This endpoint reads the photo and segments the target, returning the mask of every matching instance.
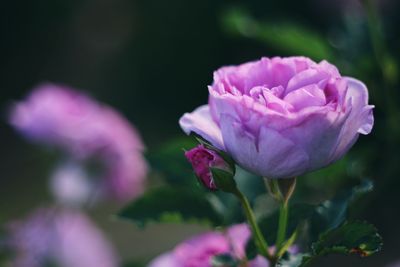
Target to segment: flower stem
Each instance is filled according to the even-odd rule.
[[[287,226],[288,222],[288,205],[287,201],[282,201],[280,206],[279,221],[278,231],[277,235],[276,244],[276,250],[279,251],[281,249],[286,237]]]
[[[245,195],[241,192],[237,190],[233,193],[237,196],[241,203],[249,224],[251,228],[255,242],[255,244],[260,254],[266,257],[270,262],[274,260],[272,255],[270,254],[268,245],[265,239],[262,234],[260,229],[256,221],[256,219],[249,202]]]
[[[284,254],[290,247],[295,241],[297,237],[298,233],[298,229],[296,229],[289,239],[283,244],[279,251],[276,252],[276,258],[281,258]]]
[[[273,256],[275,264],[286,251],[294,241],[297,235],[298,234],[292,235],[286,242],[286,237],[288,221],[289,211],[289,206],[288,204],[291,197],[294,192],[296,184],[296,178],[280,179],[265,179],[266,185],[270,193],[280,204],[280,209],[278,227],[277,238],[275,243],[276,251]]]

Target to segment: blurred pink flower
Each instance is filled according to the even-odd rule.
[[[245,224],[233,225],[224,232],[209,232],[198,235],[176,246],[172,251],[162,254],[149,263],[149,267],[211,267],[211,261],[214,256],[221,254],[229,254],[236,259],[243,259],[245,255],[245,246],[251,234],[249,227]],[[257,258],[250,262],[250,267],[268,267],[269,265],[267,261],[259,255]]]
[[[118,261],[111,245],[105,238],[103,234],[91,221],[87,216],[76,211],[68,210],[62,210],[50,208],[46,209],[42,208],[31,214],[25,221],[15,222],[10,225],[10,238],[8,244],[15,255],[11,263],[11,267],[39,267],[48,266],[45,264],[54,264],[61,267],[118,267]]]
[[[64,162],[55,168],[50,178],[50,188],[56,199],[60,203],[67,206],[78,207],[84,204],[91,202],[95,202],[97,197],[96,186],[94,186],[94,181],[91,181],[91,178],[88,172],[83,168],[82,164],[77,163],[72,161],[70,162]]]
[[[222,67],[215,72],[213,84],[209,88],[209,98],[208,105],[200,106],[191,113],[184,114],[180,120],[180,125],[187,134],[195,132],[218,148],[227,152],[243,168],[257,175],[269,178],[286,178],[293,177],[325,167],[342,157],[353,145],[360,134],[366,135],[371,132],[374,120],[372,112],[373,106],[368,104],[368,90],[363,83],[355,79],[341,76],[337,68],[325,60],[317,63],[306,57],[266,58],[236,66]]]
[[[104,163],[107,178],[104,183],[105,189],[119,199],[127,200],[141,193],[144,189],[144,184],[147,171],[147,165],[142,154],[144,147],[143,143],[136,129],[120,114],[110,107],[99,103],[79,92],[69,88],[53,84],[42,84],[33,90],[26,100],[16,103],[10,111],[10,123],[26,137],[37,142],[58,147],[65,151],[72,157],[79,160],[83,160],[94,157],[98,158]]]

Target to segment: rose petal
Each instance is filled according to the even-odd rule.
[[[341,130],[349,114],[350,113],[340,113],[333,111],[326,111],[328,112],[314,113],[309,116],[300,124],[281,131],[281,134],[289,139],[294,143],[302,147],[303,151],[305,151],[309,157],[310,164],[307,171],[312,171],[326,166],[329,162],[330,156],[336,148],[340,135]]]
[[[233,252],[237,257],[241,258],[245,256],[245,250],[246,244],[249,239],[251,235],[250,227],[246,224],[239,224],[237,225],[231,226],[227,231],[226,235],[229,242],[232,248]]]
[[[282,86],[278,87],[274,87],[273,90],[271,90],[265,87],[258,86],[251,89],[249,93],[252,99],[253,99],[257,102],[266,107],[277,112],[283,113],[287,113],[288,111],[289,110],[293,108],[292,105],[291,105],[278,97],[274,94],[279,94],[285,90]]]
[[[331,64],[327,61],[325,60],[323,60],[318,64],[320,68],[334,77],[337,78],[341,76],[338,70],[335,66]]]
[[[295,176],[301,174],[308,169],[308,156],[301,148],[297,146],[290,140],[281,135],[280,133],[272,129],[262,126],[258,137],[256,137],[244,129],[239,122],[235,121],[231,116],[223,114],[221,118],[221,128],[227,152],[231,155],[240,166],[261,176],[275,178],[286,178]]]
[[[248,94],[249,90],[258,85],[264,85],[270,88],[271,80],[271,76],[265,75],[266,70],[268,69],[268,65],[270,64],[269,59],[265,58],[258,61],[249,62],[238,66],[229,66],[221,68],[218,71],[214,72],[214,81],[216,85],[220,83],[224,84],[226,88],[234,87],[240,91],[244,94]]]
[[[153,260],[149,263],[148,267],[179,267],[181,266],[177,261],[174,256],[170,251],[159,256]]]
[[[326,101],[324,92],[315,84],[312,84],[291,92],[286,95],[284,99],[285,102],[289,103],[297,110],[304,109],[302,108],[313,106],[322,106],[326,104]]]
[[[293,91],[311,84],[316,84],[322,80],[329,78],[329,75],[326,73],[316,69],[307,69],[305,70],[300,72],[293,77],[292,77],[288,83],[285,93],[286,95]]]
[[[222,150],[224,149],[224,145],[221,132],[217,124],[213,120],[210,113],[209,105],[203,105],[194,110],[192,113],[186,113],[180,118],[179,123],[181,127],[187,135],[194,131],[197,135],[198,134],[211,143],[217,148]]]
[[[257,256],[255,259],[250,262],[249,263],[249,267],[269,267],[269,263],[265,258],[261,256]]]
[[[269,87],[283,86],[285,89],[289,81],[296,73],[296,65],[294,61],[295,60],[289,59],[286,60],[279,57],[276,57],[271,59],[271,65],[270,63],[268,67],[269,67],[268,72],[267,72],[270,77],[270,82]]]
[[[351,107],[351,111],[349,116],[344,125],[340,135],[336,150],[333,154],[331,161],[336,160],[342,156],[347,152],[357,139],[359,134],[368,134],[371,132],[374,122],[372,110],[374,106],[368,104],[368,92],[366,87],[363,83],[356,79],[347,77],[346,79],[348,83],[348,88],[346,96],[346,101],[348,107]]]
[[[183,266],[193,267],[198,266],[207,266],[213,256],[220,254],[227,253],[231,250],[228,242],[225,236],[220,232],[207,232],[207,233],[200,235],[194,237],[180,244],[175,248],[173,252],[175,256],[179,263]]]

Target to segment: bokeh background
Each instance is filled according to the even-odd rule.
[[[316,194],[321,199],[328,198],[336,190],[353,180],[362,177],[371,178],[376,183],[374,192],[358,201],[352,211],[354,217],[367,220],[375,224],[385,240],[383,251],[368,259],[360,259],[353,257],[331,256],[320,261],[318,266],[384,266],[400,258],[398,252],[400,233],[400,178],[400,98],[399,94],[400,34],[400,2],[396,0],[335,0],[271,1],[161,0],[24,0],[20,1],[3,1],[0,10],[0,105],[1,111],[0,130],[0,223],[24,216],[33,208],[52,200],[47,188],[49,173],[55,161],[53,154],[38,146],[27,142],[7,124],[7,108],[16,100],[23,98],[33,86],[44,81],[49,81],[68,85],[82,90],[119,110],[139,129],[149,151],[154,150],[172,138],[183,136],[177,122],[182,114],[207,101],[207,85],[211,83],[213,71],[223,65],[236,64],[266,56],[306,55],[315,60],[326,59],[337,65],[343,74],[355,77],[365,82],[370,90],[371,103],[376,105],[375,114],[376,123],[372,134],[361,138],[346,158],[328,169],[299,179],[298,195]],[[131,224],[115,220],[112,215],[121,207],[114,203],[104,203],[89,213],[111,238],[123,259],[148,259],[172,247],[178,242],[204,228],[193,225],[153,225],[141,231]]]

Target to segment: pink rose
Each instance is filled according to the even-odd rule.
[[[294,57],[282,58],[276,57],[271,59],[267,58],[237,66],[223,67],[215,72],[213,85],[209,87],[209,103],[196,109],[191,113],[184,114],[180,121],[181,128],[188,134],[194,132],[200,135],[218,148],[227,152],[242,167],[258,175],[270,178],[284,178],[297,176],[327,166],[342,157],[356,141],[359,134],[369,134],[373,125],[372,105],[368,105],[368,91],[363,83],[355,79],[341,76],[336,67],[325,61],[318,63],[303,57]]]
[[[39,209],[32,214],[24,221],[16,222],[10,225],[10,237],[8,241],[8,246],[14,253],[15,257],[11,263],[12,267],[40,267],[55,264],[55,266],[72,267],[119,267],[117,258],[111,245],[105,238],[103,234],[91,221],[85,214],[75,211],[49,208],[47,209]]]
[[[188,160],[192,165],[195,173],[201,183],[207,188],[211,190],[217,190],[217,187],[214,182],[210,168],[217,168],[222,169],[227,171],[231,170],[227,162],[213,150],[205,148],[204,145],[200,145],[186,152],[185,155]]]
[[[34,141],[60,148],[76,160],[83,160],[95,157],[101,160],[105,167],[105,179],[101,186],[104,190],[121,200],[128,200],[144,191],[144,184],[147,173],[147,164],[142,154],[144,147],[143,143],[136,129],[120,114],[112,108],[97,102],[84,94],[69,88],[53,84],[42,84],[33,90],[26,100],[16,103],[12,108],[10,114],[10,123],[25,136]]]
[[[221,232],[208,232],[194,237],[178,245],[170,252],[164,253],[149,263],[148,267],[212,267],[211,262],[213,257],[220,254],[229,254],[234,258],[239,260],[245,258],[245,246],[251,234],[250,230],[246,224],[240,224],[229,227],[225,233]],[[267,261],[259,255],[257,258],[250,262],[250,267],[268,267],[269,265]]]

